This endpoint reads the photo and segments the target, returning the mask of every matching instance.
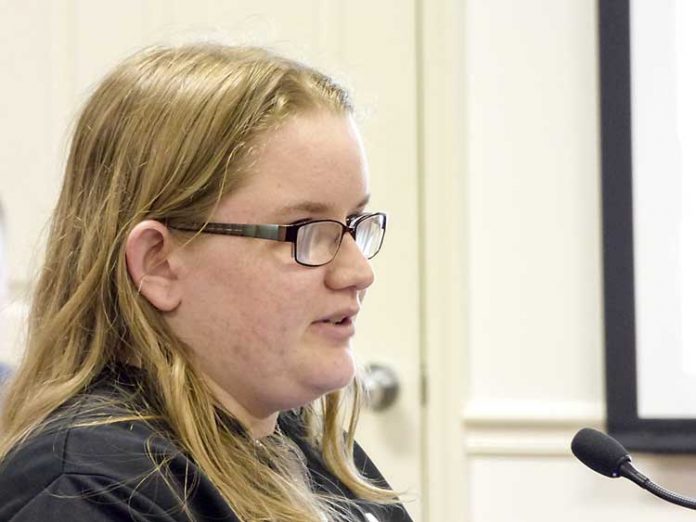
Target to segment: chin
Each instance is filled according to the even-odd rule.
[[[351,356],[350,361],[346,361],[339,366],[335,366],[319,375],[316,375],[313,388],[317,390],[319,396],[344,388],[351,383],[355,374],[355,365]]]

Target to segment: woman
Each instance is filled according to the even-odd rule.
[[[122,63],[97,88],[78,121],[31,313],[26,357],[6,396],[0,447],[0,520],[241,520],[246,521],[411,520],[368,457],[353,442],[360,400],[350,343],[363,295],[374,279],[368,260],[380,250],[387,217],[365,211],[369,196],[365,156],[345,91],[319,72],[260,49],[199,45],[145,50]]]

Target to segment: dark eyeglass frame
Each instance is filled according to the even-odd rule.
[[[169,228],[180,231],[254,238],[293,243],[293,258],[298,264],[309,267],[316,267],[323,266],[332,262],[339,250],[346,232],[350,233],[354,240],[356,239],[356,230],[359,224],[367,219],[377,216],[381,216],[382,230],[382,236],[379,244],[373,254],[365,258],[370,259],[375,257],[381,248],[386,230],[387,216],[385,212],[370,212],[347,217],[347,223],[329,219],[309,220],[290,225],[268,224],[247,224],[210,222],[206,224],[173,224],[165,220],[164,224]],[[298,252],[297,240],[300,229],[305,226],[322,222],[336,223],[342,227],[340,238],[336,247],[336,251],[331,259],[321,264],[310,264],[300,261],[297,257]]]

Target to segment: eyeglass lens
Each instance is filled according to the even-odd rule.
[[[383,229],[382,217],[378,215],[366,219],[360,222],[356,228],[355,238],[359,248],[365,257],[369,259],[376,255],[381,245]]]
[[[342,228],[340,224],[329,222],[317,222],[304,225],[299,229],[296,244],[297,251],[296,258],[300,263],[311,265],[318,265],[326,263],[332,259],[339,247],[342,237]]]
[[[343,227],[338,223],[327,221],[320,221],[302,226],[298,231],[296,246],[296,258],[299,263],[310,265],[320,265],[330,262],[337,252],[340,246],[343,234]],[[374,256],[380,248],[383,232],[383,219],[379,214],[364,219],[358,223],[355,232],[355,240],[363,255],[368,259]]]

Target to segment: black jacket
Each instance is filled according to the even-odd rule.
[[[0,465],[0,521],[32,522],[67,521],[186,521],[190,520],[228,522],[239,520],[213,485],[191,460],[157,429],[144,421],[131,421],[76,428],[78,423],[106,416],[124,414],[113,402],[98,400],[124,392],[123,380],[105,378],[86,395],[81,397],[77,408],[71,408],[71,415],[58,415],[37,434],[11,453]],[[335,494],[345,498],[356,520],[399,522],[412,521],[401,505],[379,506],[356,500],[354,495],[329,472],[318,453],[302,438],[302,429],[294,415],[287,413],[280,416],[281,430],[296,443],[305,456],[313,487],[316,491]],[[357,444],[354,456],[357,467],[369,478],[381,484],[386,484],[378,470]],[[154,469],[153,459],[165,463],[167,475],[174,483],[174,488]],[[186,485],[189,489],[187,506],[192,516],[187,515],[182,509],[180,493]]]

